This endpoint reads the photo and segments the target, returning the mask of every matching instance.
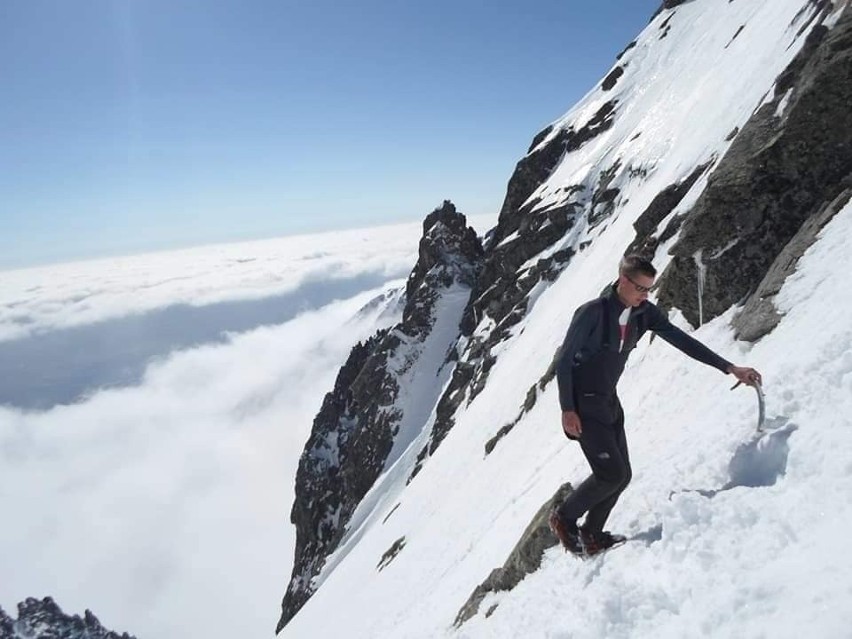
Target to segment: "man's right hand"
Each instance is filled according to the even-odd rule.
[[[578,414],[574,411],[564,411],[562,414],[562,424],[563,430],[568,437],[574,439],[578,439],[582,432],[582,425]]]

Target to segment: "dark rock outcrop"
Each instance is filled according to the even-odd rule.
[[[395,541],[389,549],[385,552],[377,565],[377,570],[380,572],[391,563],[406,545],[406,537],[401,537]]]
[[[672,12],[661,24],[659,28],[662,32],[659,36],[660,40],[664,39],[668,34],[671,28],[671,20],[674,16],[676,12]],[[664,2],[663,9],[673,8],[671,7],[666,7]]]
[[[824,211],[847,187],[852,171],[852,96],[852,12],[846,11],[833,29],[815,25],[798,55],[776,81],[775,98],[760,108],[744,126],[708,180],[708,184],[682,227],[680,238],[671,251],[674,258],[660,279],[659,301],[664,305],[679,307],[692,325],[700,324],[699,304],[705,320],[719,315],[734,304],[744,303],[757,289],[786,245],[793,239],[808,219]],[[703,275],[703,292],[699,301],[699,277]]]
[[[563,155],[577,150],[592,139],[611,128],[616,111],[617,101],[611,100],[602,105],[589,121],[581,125],[571,125],[562,129],[544,144],[540,143],[527,154],[517,165],[507,187],[507,193],[501,209],[494,239],[495,245],[519,229],[524,216],[524,211],[529,211],[529,207],[523,208],[524,204],[538,187],[547,179],[562,159]]]
[[[559,543],[548,527],[548,517],[555,504],[562,503],[572,490],[571,484],[567,483],[560,487],[554,495],[537,512],[502,567],[493,570],[486,580],[476,588],[459,612],[453,624],[458,627],[478,613],[480,605],[486,596],[491,593],[512,590],[525,576],[539,569],[544,552]],[[490,615],[493,609],[486,613]]]
[[[18,604],[18,617],[15,621],[0,608],[0,639],[134,639],[131,635],[124,633],[119,634],[104,628],[96,617],[90,610],[86,610],[83,617],[65,614],[50,596],[43,599],[29,598]]]
[[[2,607],[0,607],[0,639],[12,639],[14,636],[14,631],[13,626],[14,620],[6,614]]]
[[[673,9],[680,5],[695,0],[663,0],[662,3],[652,15],[649,22],[653,21],[659,14],[665,10]]]
[[[616,60],[621,60],[627,53],[629,51],[635,47],[638,41],[633,40],[616,56]]]
[[[711,165],[711,161],[697,167],[690,175],[676,183],[669,185],[658,194],[633,224],[637,236],[625,252],[625,254],[636,253],[652,257],[660,242],[669,238],[677,230],[683,218],[672,220],[662,234],[655,234],[661,222],[670,215],[699,178]]]
[[[364,343],[356,344],[339,373],[332,391],[326,395],[301,458],[296,478],[296,495],[291,515],[296,531],[296,547],[293,574],[282,604],[282,614],[278,630],[288,623],[314,592],[314,579],[321,571],[328,555],[338,547],[353,513],[385,468],[405,417],[403,408],[396,403],[401,390],[420,365],[422,354],[436,321],[437,308],[442,296],[455,289],[469,291],[476,279],[482,257],[482,247],[473,229],[467,227],[465,218],[446,200],[443,205],[427,216],[419,249],[419,259],[406,283],[406,299],[401,322],[392,328],[380,331]],[[434,405],[440,391],[438,372],[429,370],[425,376],[432,380],[432,387],[420,386],[409,391],[422,394],[420,404]],[[443,344],[430,343],[430,348],[439,348],[445,353],[458,337],[458,321],[468,297],[464,294],[455,310],[444,305],[442,313],[457,313],[455,330]]]
[[[775,306],[774,299],[787,277],[795,271],[799,259],[816,240],[818,232],[852,199],[852,184],[833,201],[805,222],[796,234],[778,255],[757,289],[732,322],[737,339],[755,341],[768,333],[775,328],[782,318]]]
[[[608,91],[612,89],[616,84],[619,78],[623,75],[624,71],[624,67],[617,65],[605,78],[602,82],[601,87],[602,91]]]
[[[726,49],[733,43],[743,30],[744,29],[744,25],[740,25],[736,32],[734,34],[729,42],[725,45],[725,49]]]
[[[406,302],[401,329],[410,337],[422,337],[423,331],[431,329],[431,313],[441,290],[450,287],[455,281],[471,289],[475,285],[483,254],[482,245],[474,229],[466,226],[466,217],[458,213],[451,202],[445,201],[442,206],[428,215],[423,223],[424,235],[420,242],[418,260],[406,283]]]
[[[612,182],[619,173],[621,166],[620,160],[616,160],[613,164],[606,169],[600,172],[597,185],[591,199],[590,205],[587,217],[590,228],[595,227],[608,218],[615,212],[617,204],[617,198],[621,189],[611,187]]]
[[[549,177],[565,155],[579,149],[589,141],[611,128],[616,112],[617,100],[610,100],[600,106],[596,113],[583,125],[573,124],[561,129],[554,136],[549,128],[535,137],[541,141],[518,164],[509,182],[497,225],[493,230],[485,264],[475,287],[462,324],[463,333],[468,336],[486,314],[499,323],[503,319],[496,303],[519,277],[518,271],[523,264],[562,238],[574,224],[578,215],[587,203],[583,196],[584,185],[571,185],[564,187],[564,198],[559,204],[538,208],[540,202],[531,196]],[[600,188],[595,193],[604,200],[615,195]]]

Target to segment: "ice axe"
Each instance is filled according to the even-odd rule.
[[[753,385],[757,394],[758,400],[759,414],[758,418],[757,431],[761,433],[764,431],[765,411],[765,402],[762,388],[759,382],[755,382]],[[730,389],[733,390],[743,383],[739,381]]]

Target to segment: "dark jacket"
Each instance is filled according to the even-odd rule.
[[[646,301],[631,310],[623,349],[619,352],[620,337],[618,319],[625,307],[617,296],[614,284],[607,287],[601,297],[590,301],[579,307],[575,313],[565,338],[557,368],[560,404],[563,411],[576,411],[575,392],[578,382],[576,370],[606,348],[611,353],[607,356],[602,376],[601,367],[597,367],[599,380],[583,380],[584,390],[590,390],[588,384],[597,384],[596,392],[615,394],[615,387],[630,353],[646,331],[650,330],[692,358],[727,373],[730,363],[671,323],[663,312],[653,303]],[[604,334],[604,330],[608,330],[608,340]],[[604,327],[605,316],[609,326]]]

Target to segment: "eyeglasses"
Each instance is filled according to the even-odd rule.
[[[648,287],[641,285],[637,283],[630,277],[626,274],[623,274],[626,279],[634,286],[637,292],[642,293],[648,293],[652,287]]]

